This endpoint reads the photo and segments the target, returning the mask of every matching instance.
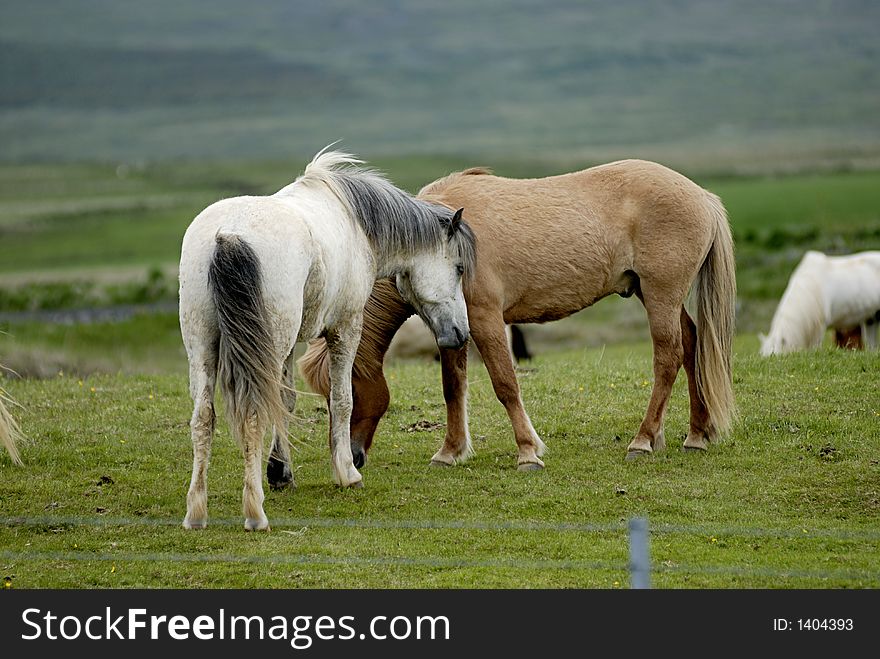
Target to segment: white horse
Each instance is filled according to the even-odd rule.
[[[349,432],[352,404],[351,369],[360,338],[363,310],[376,278],[394,277],[399,291],[431,328],[440,346],[460,348],[470,333],[460,278],[470,276],[475,266],[474,236],[467,224],[447,207],[415,199],[346,153],[320,151],[297,180],[270,196],[246,196],[222,200],[206,208],[193,221],[183,239],[180,269],[180,324],[190,366],[190,392],[195,404],[191,424],[194,460],[184,527],[203,528],[207,521],[206,475],[214,426],[214,387],[218,378],[233,433],[242,450],[245,462],[243,508],[247,530],[264,530],[270,527],[262,506],[262,439],[270,424],[275,428],[267,471],[270,486],[280,488],[292,484],[287,429],[295,404],[293,350],[296,342],[324,336],[329,346],[331,393],[329,402],[331,458],[334,481],[341,486],[361,486],[362,476],[353,465]]]
[[[15,420],[5,406],[4,402],[9,400],[5,395],[4,391],[0,388],[0,443],[7,451],[15,464],[22,464],[16,444],[22,437],[18,426]]]
[[[859,327],[867,347],[877,349],[877,314],[880,309],[880,251],[868,251],[845,256],[828,256],[818,251],[808,251],[792,275],[773,317],[769,336],[761,335],[761,354],[765,356],[819,347],[827,329],[848,330]]]

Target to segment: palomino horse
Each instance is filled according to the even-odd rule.
[[[464,206],[477,240],[477,268],[474,278],[465,285],[471,334],[487,367],[496,395],[509,415],[518,449],[519,469],[541,468],[544,446],[525,411],[504,332],[506,323],[544,322],[565,317],[611,294],[636,295],[646,307],[654,349],[654,385],[644,420],[627,450],[628,459],[664,448],[663,420],[673,383],[682,364],[687,374],[690,398],[690,428],[683,447],[705,451],[709,441],[729,428],[734,412],[730,359],[735,310],[735,267],[732,238],[725,210],[719,198],[676,172],[653,162],[626,160],[549,178],[520,180],[497,177],[482,168],[451,174],[421,189],[419,198],[453,207]],[[378,422],[388,407],[388,390],[381,370],[384,351],[397,328],[411,312],[388,283],[378,281],[366,309],[364,334],[355,363],[355,408],[351,423],[356,463],[362,464]],[[432,457],[432,464],[451,465],[467,457],[472,450],[467,424],[466,395],[467,349],[442,349],[443,390],[447,406],[447,432],[442,448]],[[328,395],[326,345],[315,341],[300,361],[303,376],[315,391]],[[683,304],[692,285],[696,296],[696,324]]]
[[[18,426],[15,420],[9,412],[4,404],[4,400],[9,400],[5,395],[2,389],[0,389],[0,443],[7,451],[15,464],[22,464],[16,444],[21,438],[21,434]]]
[[[215,419],[213,400],[218,377],[232,431],[242,450],[245,462],[243,505],[246,530],[268,529],[261,478],[263,435],[270,424],[274,426],[273,445],[266,473],[273,488],[292,483],[287,431],[295,403],[293,350],[296,342],[324,336],[329,352],[330,439],[334,481],[341,486],[358,486],[363,479],[352,462],[349,427],[352,405],[351,370],[361,331],[363,311],[376,278],[394,276],[399,294],[430,326],[440,346],[453,349],[466,345],[469,329],[461,283],[462,275],[470,276],[475,266],[474,236],[466,224],[446,206],[410,197],[378,174],[357,166],[362,162],[342,152],[320,152],[295,182],[268,197],[235,197],[214,203],[197,216],[184,235],[180,268],[180,323],[190,365],[190,387],[194,408],[191,425],[194,457],[184,527],[203,528],[207,523],[206,476]]]
[[[829,327],[836,331],[836,343],[877,348],[878,311],[880,307],[880,251],[869,251],[843,256],[829,256],[817,251],[808,251],[792,274],[773,317],[769,334],[761,337],[761,354],[765,356],[819,347]]]

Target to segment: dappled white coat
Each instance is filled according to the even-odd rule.
[[[272,317],[271,332],[281,354],[289,354],[295,342],[316,338],[325,328],[337,326],[338,316],[362,309],[377,275],[372,251],[363,232],[352,230],[349,212],[338,199],[321,189],[322,183],[311,184],[301,181],[288,186],[269,197],[240,197],[222,200],[205,209],[190,226],[183,239],[180,278],[182,295],[196,295],[196,299],[181,299],[182,322],[217,324],[209,288],[187,284],[206,281],[218,233],[244,236],[257,254],[261,267],[265,301]]]
[[[180,323],[190,366],[190,387],[195,406],[193,416],[194,462],[185,523],[186,528],[202,528],[207,517],[206,473],[213,423],[214,367],[205,365],[216,363],[216,344],[219,333],[217,310],[207,281],[218,235],[245,239],[257,256],[261,272],[260,283],[268,319],[267,328],[276,352],[286,362],[287,386],[292,388],[293,350],[296,342],[315,338],[328,328],[338,328],[343,340],[356,347],[361,328],[357,322],[377,274],[373,253],[363,232],[354,230],[348,209],[320,183],[299,181],[271,196],[230,198],[207,207],[191,224],[183,239],[180,272]],[[247,529],[268,529],[263,504],[261,447],[245,445],[262,443],[262,437],[241,439],[246,462],[244,502]],[[345,451],[347,440],[331,453],[335,482],[348,486],[361,480]],[[288,461],[286,424],[276,424],[273,448]]]
[[[273,442],[267,471],[276,486],[291,484],[287,431],[295,403],[293,348],[297,342],[324,336],[330,347],[330,409],[331,459],[334,481],[341,486],[357,486],[363,479],[353,464],[349,426],[352,404],[351,371],[361,333],[364,306],[377,278],[395,275],[400,293],[420,314],[448,347],[460,347],[468,335],[467,312],[460,279],[473,260],[473,236],[458,212],[412,198],[376,173],[357,167],[360,162],[347,154],[321,151],[296,181],[270,196],[247,196],[222,200],[206,208],[192,222],[183,239],[180,268],[180,324],[190,366],[190,388],[194,406],[191,424],[194,460],[184,526],[201,529],[207,522],[207,472],[215,417],[213,402],[217,377],[226,402],[226,412],[245,459],[243,504],[247,530],[268,530],[261,476],[262,440],[267,424],[273,427]]]
[[[819,347],[827,329],[850,329],[860,326],[867,347],[877,348],[877,323],[873,322],[880,307],[880,251],[869,251],[843,256],[829,256],[817,251],[808,251],[792,275],[773,317],[769,334],[761,337],[761,352],[763,356]]]

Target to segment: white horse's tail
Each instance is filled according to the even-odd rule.
[[[218,379],[233,433],[241,446],[249,428],[264,430],[271,424],[281,428],[289,414],[281,396],[282,384],[279,363],[268,327],[266,311],[262,292],[260,263],[253,248],[238,235],[219,232],[216,237],[217,242],[209,270],[209,287],[217,309],[220,334],[218,357]]]
[[[3,393],[0,389],[0,443],[7,451],[15,464],[21,465],[22,463],[16,444],[23,437],[15,420],[5,406]]]
[[[710,213],[715,224],[715,235],[706,258],[698,274],[696,284],[697,324],[696,373],[697,389],[707,408],[712,426],[717,433],[722,434],[729,429],[736,415],[732,381],[731,362],[732,342],[735,325],[736,279],[733,241],[726,211],[720,199],[709,192],[707,200]]]

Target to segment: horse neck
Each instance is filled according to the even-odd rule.
[[[384,252],[371,245],[375,267],[376,287],[381,282],[386,281],[391,278],[411,265],[412,259],[397,253]],[[373,293],[377,292],[376,291],[375,285]],[[371,301],[374,294],[371,294]]]
[[[355,371],[364,377],[372,377],[381,372],[385,355],[395,334],[404,321],[415,313],[413,308],[403,300],[393,283],[387,279],[379,279],[374,285],[373,290],[365,306],[362,334],[354,365]]]
[[[388,279],[376,281],[372,292],[365,306],[362,334],[353,367],[354,377],[371,380],[381,380],[384,357],[395,333],[405,320],[414,313],[413,309],[403,301],[396,288]],[[313,391],[329,397],[330,393],[329,366],[329,350],[325,340],[321,339],[311,342],[304,355],[298,361],[301,374]]]

